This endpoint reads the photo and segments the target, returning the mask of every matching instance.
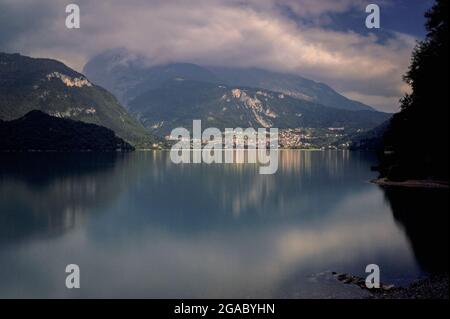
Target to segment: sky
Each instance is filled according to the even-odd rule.
[[[345,96],[365,103],[383,111],[394,112],[399,110],[399,100],[410,88],[401,80],[409,65],[411,53],[417,41],[425,37],[423,13],[434,4],[432,0],[194,0],[74,0],[0,0],[0,51],[56,59],[79,71],[90,58],[106,50],[117,48],[125,48],[134,53],[145,56],[152,65],[174,62],[188,62],[206,65],[241,67],[258,67],[276,71],[297,74],[329,85]],[[81,12],[81,29],[67,29],[65,25],[66,16],[65,7],[70,3],[78,4]],[[366,7],[370,2],[380,6],[381,29],[369,29],[365,28]]]

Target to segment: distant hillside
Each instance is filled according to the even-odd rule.
[[[370,150],[381,151],[383,147],[383,139],[384,135],[389,127],[390,119],[389,119],[378,126],[368,131],[363,132],[354,134],[345,139],[350,141],[350,149],[355,150]]]
[[[21,118],[11,121],[0,121],[0,150],[5,151],[28,151],[32,150],[47,151],[84,151],[88,150],[105,151],[114,151],[118,150],[127,151],[133,150],[132,146],[120,138],[118,138],[112,130],[93,124],[89,124],[68,119],[64,119],[50,116],[40,111],[31,111]]]
[[[147,91],[129,102],[129,111],[141,120],[143,124],[157,134],[168,134],[174,127],[192,127],[192,119],[201,119],[206,127],[214,126],[222,129],[228,127],[264,127],[293,128],[300,127],[317,128],[342,127],[356,129],[370,129],[389,119],[389,114],[373,111],[351,111],[322,106],[322,105],[290,97],[282,93],[259,89],[231,86],[195,81],[190,81],[179,78],[167,81],[159,87]]]
[[[93,57],[85,66],[83,72],[93,81],[114,93],[127,108],[129,102],[146,91],[157,88],[164,84],[167,80],[180,79],[228,85],[230,86],[259,88],[271,91],[283,93],[297,99],[339,109],[352,110],[375,110],[369,106],[359,102],[351,100],[341,95],[325,84],[316,82],[296,75],[273,72],[254,68],[247,69],[212,67],[207,67],[186,63],[175,63],[155,66],[151,66],[147,59],[123,49],[112,49]]]
[[[317,82],[295,75],[269,71],[255,68],[240,69],[236,68],[229,68],[209,67],[208,69],[225,83],[231,85],[260,88],[282,93],[298,99],[316,103],[325,106],[340,109],[357,111],[362,110],[369,110],[374,111],[373,108],[360,102],[348,99],[338,93],[326,84]]]
[[[120,137],[136,146],[149,146],[157,140],[140,123],[131,117],[119,103],[114,96],[104,89],[91,83],[86,77],[57,61],[48,59],[36,59],[16,54],[0,53],[0,120],[11,120],[19,118],[32,110],[40,110],[56,117],[67,118],[100,125],[111,129]]]

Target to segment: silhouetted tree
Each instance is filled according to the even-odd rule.
[[[448,180],[448,49],[448,0],[437,0],[433,7],[425,14],[427,34],[426,39],[418,44],[413,52],[410,67],[403,79],[412,87],[412,93],[405,96],[401,101],[401,111],[394,116],[384,137],[384,151],[381,162],[381,176],[386,176],[393,180],[401,180],[413,178],[435,178]]]

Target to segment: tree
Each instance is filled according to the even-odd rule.
[[[412,87],[412,93],[406,95],[401,101],[401,111],[394,116],[384,137],[384,153],[381,160],[381,176],[395,180],[432,178],[448,180],[448,57],[448,0],[437,0],[433,7],[425,14],[427,35],[425,40],[418,43],[413,52],[409,69],[403,79]]]

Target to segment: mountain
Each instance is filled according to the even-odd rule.
[[[155,134],[166,135],[175,127],[191,127],[193,119],[202,119],[205,125],[221,128],[230,127],[264,127],[295,128],[302,127],[322,129],[327,128],[346,128],[345,134],[372,129],[388,119],[391,115],[377,111],[361,103],[347,99],[326,85],[294,75],[284,74],[257,69],[239,69],[201,66],[187,63],[174,63],[154,66],[147,58],[129,52],[125,49],[113,49],[96,56],[87,63],[83,71],[91,79],[115,93],[131,114]]]
[[[179,77],[165,82],[157,88],[152,88],[141,94],[129,102],[129,111],[155,134],[168,134],[174,127],[192,127],[192,119],[199,119],[209,127],[213,126],[222,129],[229,127],[260,127],[295,128],[299,127],[316,128],[327,128],[370,129],[387,120],[391,116],[385,113],[367,110],[355,111],[342,110],[291,97],[282,93],[254,88],[230,86],[205,82],[186,80]]]
[[[145,147],[152,145],[157,139],[153,136],[137,121],[131,117],[112,94],[88,80],[85,76],[71,69],[62,63],[54,60],[30,58],[19,54],[12,54],[0,53],[0,120],[10,120],[17,119],[32,110],[39,110],[53,116],[72,119],[100,125],[111,129],[120,137],[134,145]]]
[[[207,67],[186,63],[175,63],[155,66],[151,66],[152,62],[141,56],[129,52],[125,49],[112,49],[96,56],[87,63],[83,71],[90,79],[114,93],[125,106],[133,99],[147,90],[159,87],[168,80],[178,78],[182,79],[235,86],[259,88],[282,93],[303,101],[307,101],[335,108],[349,110],[375,110],[371,107],[359,102],[351,100],[341,95],[328,86],[296,75],[273,72],[254,68],[243,69],[218,67]]]
[[[242,86],[261,88],[285,94],[298,99],[316,103],[321,105],[339,109],[358,111],[361,110],[367,110],[374,111],[373,108],[362,103],[351,100],[341,95],[327,85],[322,83],[313,81],[296,75],[273,72],[256,68],[248,68],[244,69],[217,67],[211,67],[208,69],[225,83],[229,85]]]
[[[84,67],[83,72],[94,82],[104,87],[115,94],[119,101],[127,107],[129,102],[134,98],[148,90],[159,87],[168,80],[179,78],[205,82],[218,83],[222,82],[212,72],[198,65],[186,63],[176,63],[164,65],[150,66],[150,61],[144,57],[131,53],[125,49],[111,49],[100,54],[92,58]]]
[[[134,150],[132,146],[120,138],[118,138],[112,130],[93,124],[50,116],[40,111],[35,110],[28,113],[24,116],[18,119],[10,121],[0,121],[0,150],[7,151],[26,151],[30,150],[51,151],[84,151],[88,150],[113,151],[119,150],[126,151]]]

